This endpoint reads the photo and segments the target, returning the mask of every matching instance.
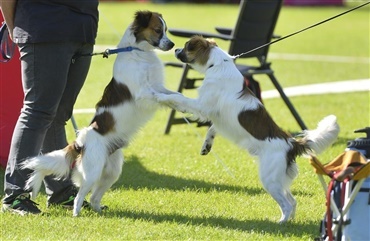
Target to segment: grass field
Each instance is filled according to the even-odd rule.
[[[319,223],[325,210],[324,194],[315,174],[306,159],[299,158],[300,175],[291,188],[298,202],[297,218],[284,225],[276,224],[280,216],[278,206],[262,188],[258,180],[257,165],[252,157],[224,138],[218,136],[211,154],[200,157],[199,152],[206,129],[189,125],[173,126],[170,135],[163,135],[169,111],[163,108],[136,137],[133,143],[123,151],[126,161],[121,178],[103,198],[103,203],[110,208],[101,215],[83,209],[79,218],[72,218],[72,211],[56,208],[46,209],[46,196],[42,193],[36,200],[45,215],[21,217],[6,213],[0,215],[0,240],[312,240],[318,236]],[[272,46],[270,52],[274,54],[291,54],[312,55],[319,57],[317,61],[292,60],[273,58],[273,67],[280,82],[284,87],[314,83],[369,78],[369,6]],[[149,9],[163,13],[169,27],[213,31],[214,26],[233,26],[238,9],[236,5],[200,4],[105,3],[100,4],[100,21],[97,45],[115,46],[123,31],[130,22],[135,11]],[[360,136],[353,130],[370,125],[369,92],[293,97],[291,100],[309,128],[314,128],[319,120],[329,114],[337,115],[341,130],[338,141],[318,158],[326,163],[344,151],[347,141]],[[344,7],[283,7],[275,33],[283,36],[344,11],[362,2],[350,2]],[[107,58],[94,57],[88,78],[76,104],[76,109],[93,107],[101,96],[104,86],[110,81],[114,56]],[[299,132],[299,127],[281,99],[267,99],[263,101],[271,115],[280,126],[290,132]],[[166,86],[175,91],[181,74],[178,69],[166,68]],[[351,62],[321,61],[319,56],[340,56],[353,57]],[[93,114],[75,114],[79,127],[87,125]],[[264,78],[258,78],[263,90],[273,89],[272,85]],[[165,61],[175,61],[172,53],[159,55]],[[74,140],[73,127],[68,123],[67,128],[69,140]],[[187,39],[172,38],[179,48]],[[0,185],[3,186],[4,171],[0,172]],[[227,42],[217,41],[221,47],[227,48]],[[0,196],[4,194],[1,189]]]

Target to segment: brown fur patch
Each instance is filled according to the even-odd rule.
[[[260,106],[255,110],[246,110],[239,113],[238,118],[239,122],[244,129],[248,132],[255,138],[259,140],[264,140],[268,138],[277,138],[286,139],[291,136],[285,132],[279,127],[277,125],[272,119],[264,107]]]
[[[306,141],[304,140],[295,140],[295,139],[290,143],[294,146],[287,152],[287,160],[288,164],[292,162],[295,162],[296,157],[307,153],[310,149]]]
[[[100,101],[96,104],[96,108],[101,107],[105,107],[114,106],[123,103],[123,102],[132,100],[132,95],[129,89],[126,84],[118,83],[113,77],[112,79],[105,89],[102,97]]]
[[[109,112],[105,111],[100,114],[95,116],[93,120],[92,121],[91,125],[95,131],[96,131],[102,135],[104,135],[111,131],[113,131],[115,127],[115,121],[113,115]]]
[[[144,11],[138,11],[135,15],[135,19],[131,27],[131,29],[134,34],[136,38],[136,42],[144,41],[145,40],[146,41],[153,46],[158,46],[159,42],[163,35],[164,27],[162,22],[161,19],[163,19],[161,14],[156,12]]]
[[[80,159],[78,158],[81,153],[82,156],[83,150],[84,150],[82,146],[81,149],[77,149],[76,147],[76,143],[74,142],[71,144],[70,144],[64,148],[64,150],[66,153],[66,158],[68,162],[68,164],[69,162],[71,167],[73,163],[78,160]]]
[[[206,64],[209,58],[210,50],[211,52],[212,47],[217,46],[217,45],[213,40],[202,38],[204,37],[198,36],[194,36],[186,43],[184,48],[183,51],[184,56],[186,56],[186,61],[187,63],[191,63],[195,61],[202,65]],[[186,62],[182,60],[181,58],[182,62]]]

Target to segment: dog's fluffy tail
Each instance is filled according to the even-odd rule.
[[[25,188],[28,190],[32,190],[32,198],[36,197],[41,187],[44,178],[49,175],[53,175],[57,178],[61,179],[67,177],[71,171],[72,165],[78,157],[84,145],[86,137],[87,132],[87,128],[80,131],[78,136],[75,142],[67,146],[63,149],[54,151],[41,156],[34,157],[23,162],[22,169],[29,169],[33,170],[33,172],[27,181]]]
[[[319,122],[316,129],[312,130],[306,130],[302,132],[303,139],[306,143],[313,153],[311,154],[319,154],[321,153],[327,148],[337,139],[340,129],[338,123],[337,125],[337,120],[336,116],[332,115],[329,115],[323,119]]]

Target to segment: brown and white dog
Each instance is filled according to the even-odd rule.
[[[295,161],[296,157],[305,154],[320,153],[335,141],[339,132],[339,127],[336,122],[336,117],[332,115],[323,119],[315,130],[303,131],[299,138],[293,137],[284,131],[275,123],[259,100],[247,88],[242,75],[235,66],[233,57],[229,55],[218,47],[213,41],[205,39],[199,36],[195,36],[186,43],[184,48],[175,50],[176,57],[181,61],[188,64],[197,71],[206,74],[203,83],[199,90],[199,95],[197,99],[191,99],[179,94],[173,94],[153,93],[158,101],[182,112],[191,113],[196,118],[202,121],[211,121],[213,124],[209,131],[201,152],[203,154],[207,154],[211,147],[216,131],[234,142],[254,156],[259,158],[259,176],[264,187],[280,206],[282,214],[280,222],[285,222],[295,216],[296,202],[290,190],[291,183],[298,173],[297,165]]]
[[[157,56],[153,49],[169,50],[175,45],[166,35],[167,26],[161,14],[148,11],[137,11],[134,20],[125,32],[117,48],[133,47],[131,51],[118,53],[114,65],[112,81],[106,86],[101,100],[97,103],[95,116],[90,126],[79,131],[78,136],[74,143],[62,149],[24,161],[23,168],[28,168],[34,170],[33,175],[28,179],[27,187],[32,190],[32,198],[36,197],[45,175],[54,175],[58,178],[67,177],[72,170],[72,178],[76,185],[80,187],[74,202],[73,216],[78,216],[85,197],[92,189],[91,206],[94,211],[101,212],[100,204],[102,196],[116,181],[121,173],[122,167],[124,161],[121,148],[126,147],[135,133],[151,119],[156,110],[160,105],[152,96],[152,90],[167,94],[174,93],[164,88],[164,81],[163,64]]]

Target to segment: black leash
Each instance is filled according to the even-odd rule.
[[[299,33],[303,32],[312,28],[320,25],[324,23],[332,20],[348,13],[364,6],[370,3],[370,1],[369,1],[365,3],[339,14],[327,19],[312,25],[301,30],[295,32],[286,36],[284,36],[278,39],[265,44],[253,49],[235,56],[234,57],[234,58],[238,58],[242,56],[250,53],[260,49],[278,42],[290,37],[291,37]]]
[[[355,10],[365,6],[370,3],[370,1],[367,2],[344,12],[322,21],[288,35],[282,37],[278,39],[265,44],[253,49],[235,56],[233,58],[238,58],[242,56],[250,53],[265,47],[271,45],[288,38],[322,24],[332,20]],[[12,57],[14,53],[15,44],[8,38],[8,33],[6,24],[3,21],[0,31],[0,50],[2,59],[0,59],[0,62],[8,62]],[[103,58],[108,58],[108,56],[112,54],[116,54],[122,52],[129,52],[135,50],[143,51],[140,49],[135,47],[131,47],[112,49],[107,49],[103,52],[98,53],[80,54],[73,57],[72,62],[73,64],[77,58],[82,57],[86,57],[98,55],[103,55]]]
[[[10,61],[14,54],[15,47],[15,43],[9,38],[7,26],[4,20],[0,28],[0,61],[1,63],[5,63]]]

